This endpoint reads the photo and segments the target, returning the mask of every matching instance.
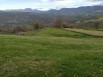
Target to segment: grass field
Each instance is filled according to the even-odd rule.
[[[100,30],[90,30],[78,29],[73,29],[65,28],[65,30],[67,30],[77,32],[87,34],[92,36],[103,37],[103,30],[98,31]]]
[[[103,77],[103,38],[94,38],[94,37],[83,34],[70,31],[68,31],[60,29],[46,28],[48,29],[43,29],[35,31],[32,31],[25,33],[25,36],[17,35],[5,35],[1,34],[0,37],[0,77]]]

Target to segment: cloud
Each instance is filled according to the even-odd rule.
[[[103,2],[103,0],[89,0],[87,1],[96,2]]]
[[[89,0],[92,2],[97,2],[98,4],[99,5],[103,5],[103,0]]]
[[[103,1],[103,0],[89,0],[92,1]]]
[[[57,9],[64,8],[70,8],[74,7],[87,6],[98,5],[102,5],[103,4],[103,0],[0,0],[0,9],[18,9],[22,8],[20,9],[25,8],[31,8],[36,9],[41,8],[46,10],[48,9],[52,9],[59,8]]]

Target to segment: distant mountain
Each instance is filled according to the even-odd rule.
[[[91,13],[103,13],[103,6],[86,6],[86,7],[72,8],[63,8],[59,10],[51,10],[47,11],[47,13],[58,14],[78,14]]]
[[[86,6],[86,7],[72,8],[63,8],[59,10],[53,9],[47,11],[43,11],[35,9],[27,8],[23,9],[11,10],[7,10],[5,11],[15,12],[13,11],[18,12],[29,12],[38,13],[51,14],[79,14],[90,13],[88,14],[92,13],[96,13],[94,14],[99,13],[103,13],[103,6]]]
[[[47,11],[43,11],[35,9],[27,8],[23,9],[11,10],[6,10],[4,11],[15,12],[29,12],[38,13],[51,14],[78,14],[91,13],[103,13],[103,6],[84,6],[86,7],[72,8],[63,8],[59,10],[53,9],[51,9]]]
[[[39,13],[43,12],[43,11],[35,9],[27,8],[23,9],[19,9],[9,10],[4,10],[7,12],[30,12]]]

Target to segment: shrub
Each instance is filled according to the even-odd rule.
[[[15,27],[14,32],[14,33],[23,32],[29,31],[32,30],[31,26],[27,25],[24,26],[23,25]]]
[[[33,24],[33,29],[35,30],[44,28],[44,25],[41,23],[37,23],[39,22]]]
[[[14,29],[9,27],[2,27],[1,29],[0,27],[0,32],[7,33],[13,33]]]

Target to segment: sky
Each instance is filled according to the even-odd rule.
[[[55,9],[66,8],[73,8],[83,6],[89,6],[98,5],[102,5],[103,1],[103,0],[0,0],[0,10],[15,9],[20,9],[29,8],[43,10]]]

